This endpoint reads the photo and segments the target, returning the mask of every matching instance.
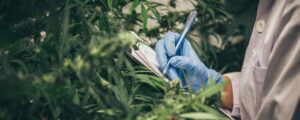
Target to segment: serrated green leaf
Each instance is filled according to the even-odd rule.
[[[141,4],[142,18],[143,23],[144,27],[145,29],[146,27],[148,18],[148,14],[144,5],[142,4]]]
[[[108,5],[111,12],[112,10],[112,0],[108,0]]]
[[[140,3],[140,0],[135,0],[132,4],[132,6],[130,10],[130,13],[132,13]]]

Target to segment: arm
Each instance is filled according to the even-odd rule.
[[[224,91],[225,95],[223,99],[222,100],[222,104],[227,108],[232,109],[231,114],[231,116],[238,118],[240,117],[240,113],[239,98],[239,83],[241,72],[230,72],[232,73],[227,73],[223,75],[224,82],[225,81],[227,81],[224,79],[230,79],[231,83],[230,81],[231,84],[229,84],[225,87]]]

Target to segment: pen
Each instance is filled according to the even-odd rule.
[[[187,20],[183,31],[181,35],[182,36],[180,36],[175,48],[176,53],[175,54],[177,55],[179,51],[179,46],[180,48],[182,44],[192,25],[194,21],[197,16],[197,12],[196,11],[192,11],[189,15],[188,19]],[[164,76],[165,74],[168,70],[170,65],[170,61],[168,61],[167,65],[163,71]]]

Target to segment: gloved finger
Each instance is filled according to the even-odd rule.
[[[176,41],[179,39],[180,35],[176,33],[172,32],[169,32],[165,35],[164,40],[164,46],[166,50],[168,57],[171,57],[175,55],[176,53],[176,48],[175,50],[176,45]]]
[[[164,46],[164,42],[163,40],[159,40],[156,44],[155,48],[156,54],[156,59],[160,67],[162,67],[162,68],[166,66],[168,61],[168,58],[167,53]]]
[[[187,70],[191,68],[192,67],[191,63],[192,65],[192,60],[191,62],[190,58],[183,56],[175,56],[170,59],[170,63],[173,67],[181,69],[183,69]]]
[[[176,69],[174,67],[170,67],[167,73],[165,74],[172,80],[174,80],[178,78],[178,75]],[[163,71],[163,70],[164,69],[160,70]]]
[[[188,40],[185,40],[184,44],[183,45],[183,51],[181,52],[182,56],[195,57],[197,57],[198,59],[198,57],[194,50],[192,46]]]
[[[168,59],[167,55],[163,42],[163,40],[159,40],[156,44],[155,48],[156,54],[156,59],[158,63],[159,67],[160,70],[163,71],[167,65]],[[179,77],[178,76],[178,75],[176,71],[173,67],[170,67],[167,73],[165,74],[172,80],[173,80]]]

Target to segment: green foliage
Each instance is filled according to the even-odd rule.
[[[143,4],[141,4],[142,18],[143,24],[145,29],[145,26],[146,28],[148,18],[148,14]]]
[[[108,5],[111,11],[113,11],[112,8],[112,0],[108,0]]]
[[[220,106],[220,92],[227,83],[226,82],[216,85],[215,86],[214,82],[210,82],[208,86],[205,90],[198,92],[195,94],[191,93],[193,92],[186,91],[183,89],[179,89],[180,87],[179,82],[175,83],[170,86],[169,91],[165,94],[164,99],[162,103],[157,105],[151,112],[147,112],[144,116],[140,116],[136,118],[141,120],[144,119],[154,120],[159,119],[172,119],[170,120],[177,119],[219,119],[217,120],[224,119],[228,119],[223,114],[218,111],[218,107],[216,106]],[[216,107],[212,107],[212,105],[214,106]]]
[[[148,69],[140,66],[125,55],[133,45],[134,37],[129,34],[129,29],[152,39],[160,39],[160,35],[168,31],[181,32],[177,25],[184,23],[190,11],[178,12],[167,11],[167,14],[161,14],[157,11],[157,7],[166,7],[162,4],[146,0],[47,0],[43,1],[37,0],[1,0],[0,5],[0,33],[1,37],[0,50],[0,92],[1,96],[0,119],[31,119],[114,119],[227,119],[218,110],[221,97],[220,93],[226,83],[215,85],[212,79],[207,88],[198,93],[194,93],[181,88],[178,81],[169,84],[160,78],[156,77]],[[218,53],[220,49],[211,45],[208,41],[209,35],[219,35],[226,39],[229,35],[226,25],[232,22],[230,14],[226,12],[224,3],[217,0],[196,0],[194,6],[199,14],[195,26],[192,30],[199,31],[200,42],[189,39],[200,57],[209,65],[218,63]],[[158,27],[147,28],[148,19],[154,19],[159,23]],[[176,0],[169,0],[170,7],[176,7]],[[132,5],[128,14],[122,11],[130,4]],[[141,8],[140,12],[135,11],[137,7]]]

